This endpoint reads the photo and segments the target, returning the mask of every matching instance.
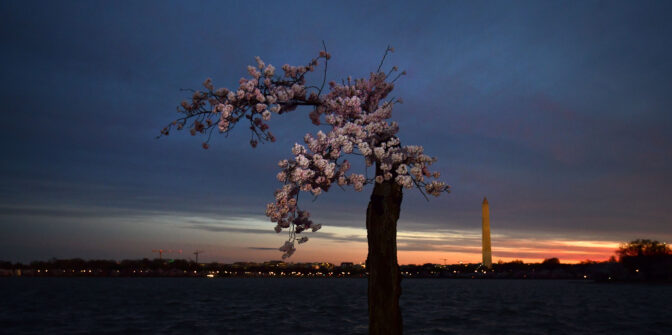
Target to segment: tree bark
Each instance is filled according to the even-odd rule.
[[[368,255],[366,266],[369,273],[368,286],[369,334],[402,334],[402,318],[399,306],[399,300],[401,293],[401,277],[397,259],[396,236],[396,227],[399,216],[402,199],[402,187],[392,180],[388,180],[380,184],[376,183],[373,190],[367,210],[366,227],[367,225]]]

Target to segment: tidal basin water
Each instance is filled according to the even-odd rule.
[[[162,333],[167,334],[364,334],[368,331],[366,279],[208,278],[0,278],[0,334]],[[411,334],[672,334],[672,285],[604,284],[585,281],[531,280],[406,279],[402,282],[403,290],[401,301],[405,332]]]

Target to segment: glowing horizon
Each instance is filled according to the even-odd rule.
[[[42,250],[35,253],[33,259],[19,258],[24,261],[41,260],[53,257],[62,258],[95,258],[130,259],[159,257],[150,250],[157,249],[184,250],[177,258],[189,259],[193,250],[206,251],[198,257],[201,262],[215,262],[230,263],[238,261],[260,262],[281,259],[281,252],[276,249],[284,242],[283,234],[276,234],[264,216],[246,216],[198,215],[167,212],[140,211],[99,219],[96,224],[120,229],[101,233],[87,230],[86,226],[78,226],[80,234],[87,235],[87,240],[76,240],[80,248],[74,248],[71,239],[40,241],[35,239],[25,240],[24,244],[41,246]],[[493,263],[521,260],[527,263],[537,263],[549,258],[557,258],[563,263],[578,263],[582,261],[604,261],[615,255],[615,251],[623,240],[601,240],[536,237],[527,232],[511,232],[507,234],[496,225],[496,233],[492,234],[492,247]],[[475,225],[474,229],[442,229],[431,231],[400,229],[397,233],[398,264],[417,264],[432,263],[436,264],[481,263],[481,229]],[[366,229],[362,227],[346,227],[326,224],[320,232],[304,234],[311,238],[307,243],[299,245],[296,253],[286,262],[328,262],[336,264],[343,262],[363,263],[367,254]],[[111,237],[125,241],[123,250],[105,240]],[[27,207],[25,211],[38,212],[51,212],[50,208]],[[52,218],[52,223],[69,224],[73,220],[69,218],[63,220]],[[402,220],[400,227],[408,227],[410,223]],[[165,254],[164,258],[171,258],[177,254]]]

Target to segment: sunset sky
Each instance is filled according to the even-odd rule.
[[[194,250],[205,250],[199,260],[224,262],[277,260],[286,235],[275,233],[263,210],[280,184],[275,178],[278,161],[291,156],[290,147],[307,133],[317,131],[302,108],[270,122],[279,141],[251,149],[249,132],[241,126],[230,136],[213,138],[209,150],[201,149],[202,139],[181,131],[155,140],[161,128],[177,117],[176,106],[189,95],[180,88],[200,88],[204,79],[211,76],[216,86],[235,87],[256,55],[279,68],[284,64],[305,64],[321,50],[323,39],[331,54],[327,80],[366,76],[377,67],[388,43],[396,49],[385,65],[403,68],[409,74],[398,81],[393,95],[405,100],[393,110],[403,143],[424,145],[426,153],[439,158],[435,166],[453,192],[427,202],[418,191],[406,190],[398,227],[399,263],[480,262],[481,200],[487,195],[490,204],[493,262],[519,259],[530,262],[556,256],[563,262],[608,259],[621,242],[643,237],[672,243],[672,37],[671,1],[513,1],[397,1],[287,1],[174,2],[162,1],[1,1],[0,6],[2,145],[0,171],[0,260],[21,261],[56,258],[112,259],[157,257],[151,249],[183,250],[163,257],[188,258]],[[314,201],[302,203],[322,227],[288,261],[364,262],[366,255],[365,213],[371,187],[359,192],[334,188]],[[322,81],[319,72],[308,79],[315,84]]]

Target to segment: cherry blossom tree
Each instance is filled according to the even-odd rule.
[[[283,185],[275,191],[274,200],[266,206],[266,216],[274,223],[276,232],[288,231],[289,238],[279,249],[283,254],[283,259],[291,256],[296,250],[297,245],[309,241],[304,232],[320,230],[321,224],[313,222],[310,213],[299,205],[299,193],[306,192],[316,197],[336,185],[342,188],[349,186],[361,192],[367,184],[374,184],[366,215],[368,246],[367,269],[369,273],[369,329],[371,334],[399,334],[402,330],[402,320],[399,305],[401,290],[396,245],[396,226],[400,211],[403,189],[418,189],[421,193],[436,196],[449,191],[449,186],[437,180],[440,173],[430,171],[430,165],[437,160],[425,154],[421,146],[403,145],[396,135],[399,129],[398,123],[390,120],[394,104],[402,103],[401,99],[388,97],[397,79],[404,74],[394,67],[387,72],[381,71],[386,57],[394,50],[387,48],[377,70],[366,78],[354,79],[349,77],[341,83],[330,82],[326,93],[325,88],[328,62],[331,57],[326,48],[304,66],[282,65],[282,75],[271,64],[266,64],[257,56],[255,65],[248,66],[249,77],[240,79],[237,88],[216,88],[208,77],[203,84],[204,90],[193,91],[190,101],[183,101],[177,111],[182,115],[163,129],[160,134],[166,136],[174,129],[189,129],[191,135],[204,134],[208,139],[201,145],[207,150],[213,132],[227,134],[241,123],[251,130],[250,144],[254,149],[259,143],[276,141],[268,122],[275,116],[294,111],[299,107],[306,106],[313,124],[328,128],[304,135],[303,144],[296,143],[291,149],[292,156],[278,163],[279,171],[276,177]],[[375,166],[375,177],[368,178],[362,174],[350,172],[351,164],[348,159],[359,155],[368,167]],[[320,63],[324,63],[321,86],[308,86],[306,77],[315,71]]]

